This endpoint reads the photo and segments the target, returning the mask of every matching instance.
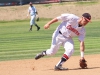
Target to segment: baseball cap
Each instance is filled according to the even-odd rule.
[[[85,18],[89,23],[91,20],[91,15],[89,13],[85,13],[81,16],[85,17]]]
[[[31,5],[32,5],[32,2],[28,3]]]

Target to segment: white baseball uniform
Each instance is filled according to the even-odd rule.
[[[58,50],[61,44],[62,45],[63,45],[65,49],[65,53],[63,54],[65,54],[69,57],[73,54],[74,50],[74,43],[72,39],[73,37],[78,36],[78,38],[80,41],[84,41],[85,35],[85,28],[83,26],[79,27],[78,23],[79,17],[73,14],[62,14],[61,16],[57,17],[58,20],[62,20],[62,22],[56,29],[53,34],[52,39],[51,48],[46,50],[46,54],[48,55],[52,55],[55,54]]]
[[[31,20],[30,21],[30,25],[36,24],[35,23],[35,19],[37,10],[36,10],[35,6],[29,6],[28,11],[29,13],[30,11]]]

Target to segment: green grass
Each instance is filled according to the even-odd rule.
[[[98,1],[88,1],[90,2],[84,1],[83,2],[81,1],[77,2],[76,3],[76,4],[83,5],[93,5],[99,3]]]
[[[38,53],[49,48],[50,48],[51,42],[52,33],[53,33],[57,26],[58,26],[59,22],[52,25],[51,26],[49,30],[46,30],[43,28],[44,24],[48,22],[48,20],[44,20],[44,21],[42,20],[36,23],[41,27],[40,31],[36,31],[36,27],[34,25],[33,27],[33,31],[31,32],[29,32],[29,20],[24,20],[26,21],[16,21],[6,22],[8,21],[4,22],[0,22],[0,61],[14,60],[25,59],[34,59],[34,56]],[[100,21],[93,21],[93,22],[86,26],[87,35],[86,36],[85,42],[86,46],[86,50],[85,54],[100,54],[100,48],[99,50],[100,46],[100,33],[99,35],[100,31],[99,32],[100,28]],[[75,51],[73,55],[80,55],[79,48],[79,43],[77,38],[74,38],[75,44]],[[54,57],[60,56],[61,57],[64,52],[64,51],[63,47],[60,47],[59,51],[57,53]]]

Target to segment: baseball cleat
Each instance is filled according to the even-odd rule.
[[[37,30],[38,32],[40,29],[40,27],[38,27]]]
[[[44,55],[45,51],[44,51],[40,53],[35,56],[35,58],[36,60],[44,56],[45,54]]]
[[[29,31],[32,31],[32,28],[30,28]]]
[[[28,30],[31,31],[33,30]]]
[[[62,65],[57,65],[59,66],[55,66],[55,70],[57,71],[58,70],[68,70],[68,68],[63,68]]]

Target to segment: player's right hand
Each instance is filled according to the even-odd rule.
[[[46,29],[49,29],[50,25],[48,24],[44,25],[45,30]]]

